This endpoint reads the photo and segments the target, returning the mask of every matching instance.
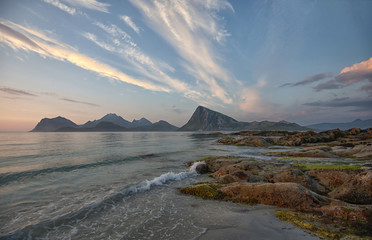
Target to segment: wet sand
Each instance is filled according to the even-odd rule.
[[[255,209],[239,212],[231,212],[231,216],[221,216],[228,225],[217,225],[205,226],[209,229],[204,234],[197,238],[199,240],[249,240],[263,240],[267,239],[284,240],[297,240],[302,239],[306,240],[315,239],[320,239],[314,235],[283,221],[278,220],[275,216],[275,209],[264,205],[254,207]]]

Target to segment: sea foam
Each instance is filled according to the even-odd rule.
[[[150,180],[146,180],[135,186],[130,187],[129,192],[135,193],[149,190],[154,186],[159,186],[171,181],[177,181],[182,180],[186,178],[198,175],[197,171],[196,170],[197,166],[198,166],[206,163],[203,161],[201,162],[196,162],[192,164],[187,172],[178,172],[180,173],[168,172],[163,174]]]

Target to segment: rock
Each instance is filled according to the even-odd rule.
[[[272,141],[271,143],[263,138],[261,137],[246,137],[244,138],[236,141],[235,145],[240,146],[245,146],[260,147],[264,147],[268,146],[272,144]]]
[[[329,194],[331,197],[345,201],[345,202],[361,204],[372,204],[372,171],[365,171],[360,173],[350,180],[352,181],[346,181],[341,185],[337,187],[331,192]]]
[[[209,172],[215,172],[221,168],[225,166],[231,165],[242,161],[238,159],[234,159],[222,158],[220,159],[213,160],[209,161],[206,161],[206,162]]]
[[[314,208],[318,208],[322,205],[328,204],[331,201],[326,198],[308,190],[299,184],[295,183],[244,183],[246,184],[238,183],[231,183],[219,189],[223,194],[234,201],[243,202],[249,200],[255,200],[262,204],[270,205],[299,210],[306,210]]]
[[[335,218],[341,220],[344,224],[353,225],[361,223],[364,223],[370,226],[372,225],[372,210],[371,206],[362,208],[356,206],[348,205],[344,205],[334,204],[334,201],[330,204],[322,207],[318,209],[314,209],[315,211],[319,211],[320,212],[327,217]]]
[[[347,182],[351,181],[358,173],[354,171],[342,170],[310,170],[305,173],[309,176],[312,177],[317,180],[321,184],[331,191]]]
[[[307,172],[308,175],[313,177],[330,190],[331,191],[327,194],[331,197],[337,199],[342,200],[346,202],[360,204],[372,204],[372,171],[368,170],[359,173],[355,171],[341,170],[311,170]]]
[[[228,145],[232,145],[237,143],[237,140],[235,138],[231,137],[223,137],[219,139],[218,142],[224,144]]]
[[[287,167],[278,173],[274,175],[273,180],[275,182],[288,182],[297,183],[305,187],[310,190],[315,192],[319,194],[325,194],[329,191],[325,187],[317,182],[317,181],[305,174],[299,169],[291,167]]]
[[[203,174],[208,172],[208,168],[206,164],[200,164],[196,167],[196,171],[200,174]]]

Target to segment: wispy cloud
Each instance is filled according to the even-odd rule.
[[[68,98],[61,98],[61,100],[74,103],[82,104],[92,106],[98,107],[101,106],[93,103],[92,103],[81,101],[76,100]]]
[[[231,104],[232,100],[226,89],[235,83],[231,83],[232,78],[226,69],[222,68],[215,44],[221,44],[228,35],[227,31],[222,27],[216,14],[218,10],[228,9],[232,10],[232,6],[228,2],[223,0],[219,1],[160,1],[138,0],[131,0],[131,3],[139,9],[147,20],[147,24],[169,43],[178,53],[182,60],[182,64],[190,75],[194,77],[199,88],[208,91],[210,95],[216,97],[225,103]]]
[[[132,20],[129,16],[123,15],[119,17],[121,18],[120,19],[123,21],[130,27],[138,34],[140,33],[140,29],[137,26]]]
[[[328,80],[327,82],[318,84],[317,86],[313,87],[314,90],[319,91],[325,90],[328,89],[336,89],[343,88],[343,85],[339,84],[337,81],[333,80]]]
[[[170,77],[166,72],[172,72],[175,70],[166,63],[159,60],[154,59],[143,52],[132,39],[131,36],[114,24],[108,25],[98,22],[94,24],[112,36],[106,41],[101,40],[95,35],[91,33],[84,33],[82,35],[100,47],[114,54],[118,55],[122,58],[127,61],[133,66],[130,70],[136,71],[140,74],[154,81],[167,85],[172,89],[178,92],[183,93],[185,97],[189,98],[196,101],[201,96],[199,92],[191,89],[189,85],[177,79]]]
[[[71,15],[77,14],[75,13],[77,12],[75,8],[71,7],[68,6],[64,4],[57,0],[43,0],[44,2],[52,5],[60,9],[61,10],[66,12],[70,14]]]
[[[37,95],[30,92],[28,92],[21,90],[12,88],[2,87],[0,89],[1,93],[2,92],[13,95],[22,96],[28,96],[37,97]]]
[[[96,0],[63,0],[61,1],[67,2],[72,5],[76,7],[81,7],[86,8],[92,10],[100,11],[102,12],[109,13],[108,6],[109,8],[110,4],[104,3],[102,3]]]
[[[47,57],[71,63],[84,69],[95,72],[101,76],[106,77],[124,82],[141,87],[148,90],[169,92],[171,90],[167,87],[144,80],[136,79],[127,75],[124,73],[106,64],[100,62],[80,53],[75,49],[65,44],[61,44],[56,40],[49,38],[43,38],[44,35],[40,33],[35,34],[37,31],[23,27],[9,21],[6,23],[0,23],[0,41],[4,42],[14,49],[21,49],[27,51],[32,51],[37,53],[43,57]],[[17,31],[3,24],[11,25],[13,28],[17,28]]]
[[[290,86],[294,87],[297,86],[301,86],[310,84],[324,79],[332,77],[332,73],[330,72],[326,72],[328,73],[321,73],[313,75],[307,77],[303,80],[295,83],[287,83],[280,86],[281,87]]]
[[[327,101],[319,101],[302,104],[307,106],[326,107],[334,107],[338,108],[351,107],[356,107],[361,109],[370,110],[370,109],[372,105],[372,98],[363,99],[359,98],[352,98],[354,99],[348,98],[338,98]]]

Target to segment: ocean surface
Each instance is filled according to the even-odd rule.
[[[236,212],[249,211],[249,206],[232,203],[204,200],[180,194],[178,188],[206,180],[207,176],[197,175],[193,166],[189,168],[185,163],[202,157],[219,155],[260,156],[260,152],[266,150],[257,148],[226,146],[215,142],[219,137],[180,132],[131,132],[116,133],[0,133],[0,239],[197,239],[211,229],[226,227],[225,218]]]

